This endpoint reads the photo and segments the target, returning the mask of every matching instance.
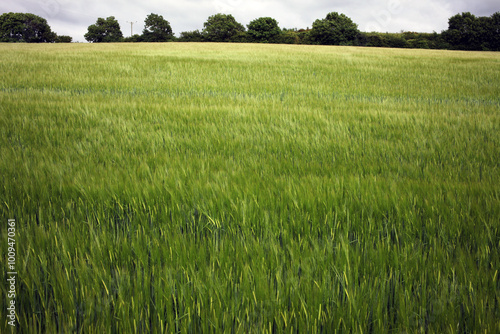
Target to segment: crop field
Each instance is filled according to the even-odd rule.
[[[280,45],[168,43],[164,44],[0,44],[0,264],[1,333],[382,333],[500,333],[500,53]],[[15,220],[16,328],[9,325],[8,225],[9,218]]]

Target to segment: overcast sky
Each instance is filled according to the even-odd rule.
[[[251,1],[235,0],[116,0],[2,0],[0,4],[0,13],[13,12],[33,13],[46,19],[54,32],[60,35],[70,35],[74,42],[85,42],[84,36],[89,25],[96,23],[97,18],[113,16],[119,21],[124,36],[131,36],[131,22],[133,22],[133,34],[141,34],[146,16],[151,13],[162,15],[171,25],[176,37],[183,31],[202,30],[203,24],[209,16],[218,13],[232,14],[236,20],[246,26],[252,20],[261,17],[274,17],[282,28],[308,28],[317,19],[322,19],[330,12],[344,13],[357,23],[361,31],[398,32],[402,30],[422,32],[440,32],[447,29],[449,17],[459,13],[470,12],[478,16],[490,16],[494,13],[500,11],[500,0],[494,0],[372,0],[255,0]]]

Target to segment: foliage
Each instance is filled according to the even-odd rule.
[[[443,39],[442,35],[435,32],[433,33],[404,32],[402,36],[406,41],[408,47],[413,48],[419,48],[440,49],[447,49],[451,46]]]
[[[332,12],[327,15],[325,19],[317,20],[313,23],[313,27],[310,33],[312,41],[318,44],[325,45],[352,45],[359,33],[357,25],[348,17],[344,14],[340,14],[336,12]]]
[[[204,41],[204,37],[202,33],[198,30],[194,30],[194,31],[181,32],[180,37],[178,40],[178,41],[183,42],[200,42]]]
[[[62,35],[58,35],[56,38],[55,42],[58,43],[71,43],[72,41],[72,37],[70,36]]]
[[[56,41],[57,35],[53,32],[45,19],[36,15],[28,13],[15,13],[11,12],[9,13],[5,13],[0,16],[0,42],[20,42],[33,43],[52,42]]]
[[[492,51],[493,50],[500,51],[500,12],[495,12],[491,17],[489,36],[488,42],[490,43],[489,45]]]
[[[403,48],[409,47],[408,46],[407,40],[400,34],[382,33],[370,33],[365,35],[367,39],[366,46],[377,47]]]
[[[240,33],[245,31],[244,26],[237,22],[232,15],[220,14],[216,14],[209,17],[207,21],[204,24],[204,29],[202,33],[206,41],[213,42],[229,42]]]
[[[449,44],[445,42],[441,35],[437,33],[421,33],[413,32],[391,33],[375,33],[377,32],[365,33],[360,32],[356,40],[356,45],[361,46],[378,47],[401,48],[412,48],[435,49],[445,49],[449,48]]]
[[[469,12],[455,15],[449,19],[449,26],[447,30],[442,33],[445,40],[455,49],[474,50],[493,50],[500,51],[500,12],[495,13],[490,17],[477,17]]]
[[[473,50],[478,48],[480,44],[478,32],[478,27],[479,23],[474,15],[468,12],[466,13],[458,14],[454,16],[449,19],[449,27],[447,31],[443,33],[448,42],[455,47],[462,49],[469,49]]]
[[[279,43],[284,44],[300,44],[300,38],[296,30],[287,30],[285,28],[279,38]]]
[[[362,45],[366,46],[375,47],[388,47],[389,45],[384,37],[379,34],[375,33],[369,33],[371,34],[367,34],[364,36],[365,38]]]
[[[143,36],[138,34],[134,34],[133,36],[125,37],[122,40],[122,42],[130,43],[134,43],[143,42]]]
[[[123,38],[123,34],[121,30],[120,26],[118,22],[113,15],[105,19],[98,17],[96,24],[92,25],[88,27],[88,32],[84,35],[85,39],[89,42],[95,43],[108,42],[120,42]]]
[[[169,22],[160,15],[152,13],[146,17],[143,34],[124,38],[117,20],[112,16],[106,19],[98,18],[96,24],[89,26],[84,38],[90,42],[162,42],[171,41],[194,42],[235,42],[239,43],[256,42],[290,44],[354,45],[359,46],[400,48],[445,49],[500,51],[500,11],[488,17],[477,17],[468,12],[455,15],[449,19],[449,28],[441,33],[428,33],[408,32],[394,33],[360,32],[354,22],[343,14],[334,12],[328,14],[325,19],[315,21],[312,29],[280,29],[276,20],[269,17],[263,17],[253,20],[247,25],[248,31],[230,15],[218,14],[212,16],[205,22],[203,31],[196,30],[181,33],[180,38],[176,39]],[[49,27],[46,20],[33,14],[15,13],[10,12],[0,15],[0,42],[25,42],[32,43],[47,42],[68,43],[72,42],[71,36],[57,36]]]
[[[278,41],[280,36],[282,32],[276,20],[272,18],[268,17],[261,17],[250,22],[247,27],[248,29],[247,33],[250,41],[268,43],[273,43]]]
[[[142,40],[146,42],[164,42],[171,41],[174,35],[171,27],[169,22],[160,15],[151,13],[145,20],[145,27],[143,31]]]
[[[500,228],[499,224],[500,88],[498,81],[500,54],[492,53],[307,46],[175,43],[166,48],[154,43],[110,45],[0,45],[0,169],[2,173],[0,216],[4,222],[15,217],[18,227],[16,238],[17,262],[16,333],[500,333]],[[0,227],[0,258],[7,259],[7,229]],[[0,284],[0,310],[7,309],[7,284]],[[6,321],[0,322],[0,333],[11,333]]]
[[[249,38],[247,32],[245,31],[239,31],[229,39],[229,42],[234,43],[247,43],[249,42]]]
[[[310,45],[315,43],[314,42],[311,36],[311,29],[307,28],[309,29],[299,29],[297,33],[298,36],[300,40],[300,44]]]

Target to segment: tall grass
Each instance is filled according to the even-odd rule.
[[[18,224],[18,280],[17,311],[20,332],[155,332],[159,333],[272,332],[455,333],[500,331],[499,225],[500,207],[500,131],[500,57],[494,53],[261,45],[190,44],[126,45],[0,45],[0,84],[1,220],[15,218]],[[8,248],[0,248],[3,269]],[[2,311],[2,332],[9,328]],[[6,225],[2,223],[1,238],[6,241]],[[8,299],[1,297],[0,306],[5,311]],[[6,296],[7,284],[1,285],[2,296]]]

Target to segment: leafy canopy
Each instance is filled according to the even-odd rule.
[[[313,41],[318,44],[327,45],[351,45],[354,41],[359,33],[358,26],[350,18],[343,14],[340,14],[336,12],[332,12],[327,15],[325,19],[317,20],[313,23],[313,27],[310,33]]]
[[[220,14],[220,13],[209,17],[207,21],[204,24],[203,36],[207,41],[216,42],[228,42],[230,41],[239,34],[245,32],[245,28],[242,24],[238,23],[232,15]]]
[[[172,40],[174,35],[171,26],[169,22],[163,18],[163,16],[151,13],[145,20],[145,27],[143,31],[143,41],[148,42],[166,42]]]
[[[248,26],[248,33],[250,40],[261,42],[275,42],[282,32],[276,20],[272,18],[268,17],[262,17],[252,21]]]
[[[121,30],[118,22],[113,15],[105,19],[98,17],[96,24],[92,25],[88,27],[88,32],[84,36],[87,41],[95,43],[106,42],[120,42],[123,38],[123,34]]]
[[[445,40],[453,46],[453,48],[469,50],[500,50],[500,12],[495,13],[490,17],[477,17],[469,12],[459,14],[455,15],[448,20],[448,30],[442,32]]]
[[[11,12],[9,13],[5,13],[0,16],[0,42],[20,42],[33,43],[52,42],[56,41],[57,35],[53,32],[45,19],[36,15],[28,13],[15,13]]]

